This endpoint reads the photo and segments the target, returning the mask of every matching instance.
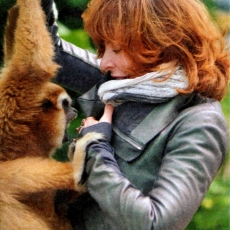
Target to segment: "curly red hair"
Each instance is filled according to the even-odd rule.
[[[230,71],[230,67],[229,56],[225,47],[223,36],[212,20],[208,12],[203,3],[198,0],[98,0],[91,0],[86,11],[82,15],[84,21],[85,29],[98,48],[98,58],[102,57],[105,50],[105,42],[118,43],[138,68],[134,70],[136,75],[159,70],[159,65],[173,61],[182,66],[185,70],[189,79],[189,86],[179,93],[185,93],[197,92],[205,96],[221,100],[224,96],[227,90]]]

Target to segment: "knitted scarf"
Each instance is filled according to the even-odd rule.
[[[112,104],[113,106],[117,106],[125,102],[129,101],[133,101],[147,103],[161,103],[166,102],[177,95],[178,93],[177,89],[186,89],[188,85],[188,79],[185,72],[181,67],[177,67],[173,74],[169,77],[168,77],[171,72],[170,70],[166,70],[157,72],[151,72],[139,77],[133,79],[111,80],[102,84],[99,88],[98,94],[102,102]]]

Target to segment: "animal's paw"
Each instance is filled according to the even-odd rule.
[[[70,161],[74,161],[73,160],[75,149],[76,144],[77,140],[76,139],[72,139],[72,140],[69,146],[68,151],[68,157]]]
[[[74,139],[70,145],[68,155],[72,162],[74,173],[75,188],[78,192],[80,189],[80,192],[85,190],[85,185],[83,184],[85,181],[84,169],[85,167],[86,149],[88,145],[95,142],[97,143],[99,139],[104,139],[104,137],[101,133],[91,132],[89,133],[88,133],[78,140]]]

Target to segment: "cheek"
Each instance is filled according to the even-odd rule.
[[[130,75],[131,73],[131,75],[135,74],[137,68],[136,67],[135,63],[129,58],[123,54],[119,59],[119,62],[121,67],[124,71]]]
[[[56,111],[51,111],[48,113],[40,114],[41,120],[37,128],[38,128],[37,132],[39,132],[41,136],[47,140],[47,144],[55,148],[60,147],[63,138],[66,125],[66,116],[64,112],[65,111],[61,111],[55,110]]]

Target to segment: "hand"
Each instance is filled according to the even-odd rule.
[[[97,120],[93,117],[89,117],[85,119],[82,120],[81,126],[77,128],[77,131],[80,133],[82,129],[99,123],[102,122],[107,122],[111,124],[112,122],[112,117],[114,109],[114,107],[110,104],[106,104],[104,110],[104,112],[102,116],[99,121]]]

